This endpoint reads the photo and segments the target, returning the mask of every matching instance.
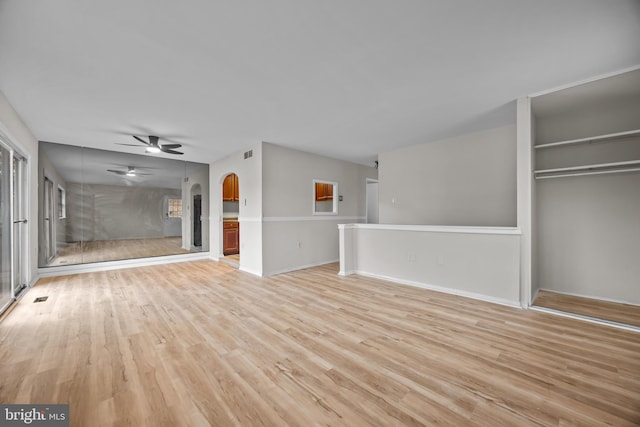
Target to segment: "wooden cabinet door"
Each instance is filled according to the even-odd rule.
[[[315,200],[318,201],[323,201],[325,196],[325,185],[322,183],[315,183]]]
[[[226,177],[225,178],[223,182],[223,201],[233,201],[234,199],[234,186],[235,188],[234,182],[234,178],[235,174],[231,174]]]
[[[233,193],[233,200],[235,201],[239,201],[239,187],[238,176],[235,174],[233,174],[233,179],[234,185],[233,183],[234,188]]]
[[[333,200],[333,184],[323,183],[315,183],[315,200],[320,201]]]
[[[224,223],[223,230],[223,255],[230,255],[239,253],[239,223]]]
[[[223,185],[223,201],[239,201],[239,189],[238,176],[235,174],[231,174],[224,178]]]
[[[324,193],[324,199],[322,200],[333,200],[333,184],[322,184],[325,186]]]

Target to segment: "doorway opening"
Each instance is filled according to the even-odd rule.
[[[379,224],[379,211],[378,188],[379,184],[378,180],[367,178],[366,183],[366,224]]]
[[[45,177],[44,180],[44,227],[45,249],[45,260],[48,264],[52,260],[56,253],[56,241],[54,231],[55,222],[54,193],[54,187],[53,183],[49,178]]]
[[[192,236],[192,245],[194,249],[200,249],[202,246],[202,192],[200,184],[195,184],[191,190],[192,212],[191,230]]]
[[[240,227],[239,222],[240,200],[239,176],[233,172],[224,177],[222,184],[222,248],[223,260],[232,266],[239,267],[240,261]]]

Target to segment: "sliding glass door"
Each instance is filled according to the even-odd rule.
[[[12,162],[12,153],[0,143],[0,311],[4,310],[11,301],[13,297],[11,271],[12,273],[12,208],[11,204],[12,196],[11,186],[12,178],[11,170]]]
[[[13,189],[12,194],[13,198],[12,202],[13,206],[13,224],[12,271],[13,295],[16,296],[26,287],[26,268],[25,263],[27,255],[26,250],[26,229],[27,225],[25,192],[26,184],[26,160],[18,155],[14,152],[13,159]]]
[[[26,215],[24,195],[25,191],[25,160],[0,141],[0,314],[14,300],[16,296],[26,285],[25,269]]]

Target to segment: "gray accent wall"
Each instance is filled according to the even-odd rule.
[[[494,226],[511,227],[516,226],[517,201],[516,196],[516,131],[515,124],[467,134],[452,138],[413,146],[379,155],[379,219],[381,224],[442,225],[452,226]]]
[[[75,184],[67,184],[67,209],[68,223],[67,242],[106,240],[111,240],[165,237],[165,200],[167,196],[178,199],[182,198],[180,189],[145,188],[101,185],[94,184],[85,185]]]

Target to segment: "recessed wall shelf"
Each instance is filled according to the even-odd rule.
[[[640,169],[640,159],[631,161],[607,163],[559,168],[538,170],[534,171],[535,179],[556,178],[574,176],[597,174],[616,173],[639,171]]]
[[[543,144],[537,145],[534,146],[534,149],[540,149],[556,147],[575,144],[587,143],[610,140],[633,136],[636,135],[640,135],[640,129],[628,131],[608,134],[576,139]]]

